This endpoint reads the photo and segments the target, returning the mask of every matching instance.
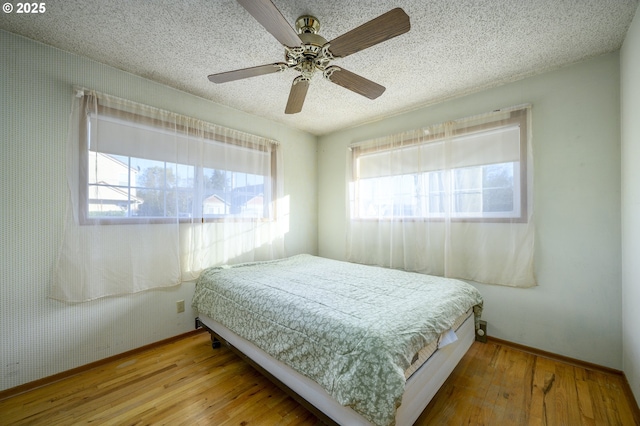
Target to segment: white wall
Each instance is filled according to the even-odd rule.
[[[638,328],[640,321],[640,310],[638,306],[640,299],[640,167],[640,101],[640,12],[637,11],[621,51],[621,89],[622,161],[622,291],[623,369],[637,401],[640,401],[640,332]]]
[[[285,171],[285,193],[290,199],[290,221],[285,243],[287,254],[317,253],[316,137],[269,121],[242,113],[85,59],[0,31],[0,279],[0,391],[194,329],[194,314],[190,307],[194,284],[188,283],[170,290],[153,291],[125,297],[117,297],[79,304],[65,304],[46,298],[58,245],[61,240],[65,197],[64,150],[72,94],[71,87],[76,84],[121,97],[281,141],[284,149]],[[185,300],[186,312],[177,315],[174,303],[181,299]]]
[[[345,181],[346,147],[350,143],[523,103],[533,103],[534,205],[536,227],[536,270],[539,286],[529,289],[522,289],[476,284],[485,299],[484,319],[488,321],[488,335],[617,369],[622,369],[621,283],[620,181],[620,134],[619,59],[617,53],[603,56],[582,63],[366,125],[319,137],[319,255],[339,259],[345,259]],[[383,96],[376,102],[385,102]]]

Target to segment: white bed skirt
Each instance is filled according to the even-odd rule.
[[[458,340],[436,350],[426,362],[407,380],[401,405],[398,409],[396,415],[396,426],[411,426],[417,419],[470,347],[475,338],[475,323],[472,311],[456,332]],[[318,384],[284,364],[278,361],[252,343],[234,333],[219,323],[204,315],[200,315],[199,319],[204,325],[255,362],[287,386],[293,391],[337,423],[341,425],[372,425],[358,413],[348,407],[343,406],[334,399]]]

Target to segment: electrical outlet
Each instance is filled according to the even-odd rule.
[[[479,320],[479,327],[476,331],[476,336],[475,340],[484,343],[488,342],[487,341],[487,322],[483,320]]]
[[[181,313],[185,311],[185,304],[184,300],[178,300],[176,303],[176,307],[177,313]]]

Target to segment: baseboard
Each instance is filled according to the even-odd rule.
[[[15,387],[0,391],[0,401],[4,400],[23,393],[54,383],[76,375],[87,371],[124,358],[184,339],[197,334],[204,333],[205,329],[197,329],[153,343],[125,352],[87,364],[40,379],[20,385]]]
[[[578,367],[615,375],[623,375],[622,371],[597,364],[565,356],[512,342],[496,338],[491,336],[487,336],[487,341],[492,342],[496,344],[513,348],[523,352],[572,365]]]
[[[623,371],[592,363],[553,353],[534,348],[493,337],[487,335],[487,341],[499,345],[510,347],[523,352],[542,357],[574,366],[607,374],[621,376],[623,380],[624,388],[623,390],[631,408],[634,412],[634,418],[640,421],[640,409],[626,376]]]

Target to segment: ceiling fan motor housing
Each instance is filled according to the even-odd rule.
[[[290,48],[285,48],[285,59],[290,66],[301,73],[305,79],[310,79],[316,70],[324,71],[333,58],[327,48],[323,48],[327,45],[327,40],[316,33],[320,29],[320,24],[316,17],[305,15],[298,18],[296,22],[296,28],[302,43],[302,47]]]

